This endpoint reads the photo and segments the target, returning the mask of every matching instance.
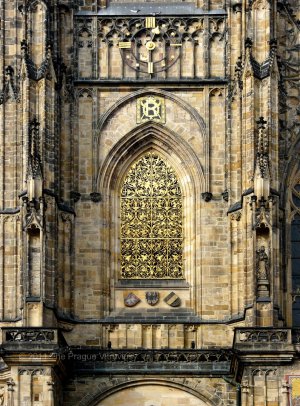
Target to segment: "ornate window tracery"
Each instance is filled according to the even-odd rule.
[[[174,170],[156,153],[150,151],[133,163],[124,180],[121,189],[121,278],[126,279],[183,279],[183,260],[182,256],[183,244],[182,205],[182,193]]]
[[[293,327],[300,327],[300,175],[299,173],[291,190],[290,203],[293,217],[291,223],[291,261],[292,283],[293,307]]]

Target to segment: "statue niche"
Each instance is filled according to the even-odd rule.
[[[260,297],[269,297],[269,284],[270,286],[269,278],[269,274],[270,262],[264,246],[262,246],[257,250],[256,251],[256,267],[257,289],[257,296]]]

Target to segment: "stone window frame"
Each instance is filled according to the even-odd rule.
[[[102,196],[102,212],[103,222],[109,225],[106,232],[106,239],[101,238],[101,251],[105,252],[101,268],[105,270],[103,284],[111,292],[109,307],[112,311],[115,307],[114,288],[124,284],[129,288],[162,286],[175,287],[191,287],[190,293],[191,303],[196,303],[195,297],[199,295],[202,284],[202,274],[200,270],[201,256],[200,224],[201,202],[201,195],[205,187],[205,178],[202,167],[194,151],[181,137],[158,123],[144,123],[133,130],[119,141],[112,149],[99,170],[100,177],[97,184]],[[181,280],[123,280],[119,277],[120,261],[120,206],[119,197],[122,181],[134,161],[150,150],[157,153],[170,164],[178,176],[178,180],[182,188],[184,220],[183,222],[184,236],[183,251],[185,278]]]
[[[294,325],[293,315],[294,311],[294,301],[300,298],[300,292],[296,292],[293,288],[293,280],[292,257],[292,224],[294,219],[296,215],[300,216],[300,204],[298,207],[293,198],[295,186],[300,185],[300,167],[296,166],[291,173],[291,174],[287,190],[287,210],[286,235],[287,257],[287,291],[289,292],[289,296],[286,302],[291,304],[287,307],[291,309],[287,313],[287,319],[291,326],[296,327],[300,327]]]

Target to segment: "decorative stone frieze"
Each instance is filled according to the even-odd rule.
[[[44,329],[39,329],[4,329],[5,335],[4,342],[14,342],[18,343],[27,342],[56,342],[56,331],[51,329]]]
[[[218,375],[223,373],[226,374],[230,373],[232,362],[234,362],[234,356],[232,352],[228,350],[213,350],[209,351],[201,350],[113,350],[115,349],[97,351],[87,348],[78,349],[73,346],[67,354],[66,352],[66,357],[74,363],[74,368],[87,371],[94,369],[101,373],[105,372],[108,366],[110,370],[117,372],[126,374],[129,367],[132,373],[138,370],[143,370],[143,373],[151,374],[155,371],[160,371],[160,373],[168,373],[179,367],[186,372],[201,374],[205,374],[207,370],[212,371],[209,373]]]

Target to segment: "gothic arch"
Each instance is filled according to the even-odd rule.
[[[47,3],[47,1],[41,0],[30,0],[32,1],[28,1],[26,5],[26,11],[31,11],[37,7],[39,5],[41,5],[46,11],[48,6]]]
[[[285,312],[288,326],[292,326],[294,322],[292,314],[295,304],[298,308],[297,313],[299,312],[299,300],[294,301],[293,293],[296,289],[295,282],[298,277],[293,270],[293,243],[292,232],[294,219],[299,216],[300,206],[296,205],[294,200],[295,198],[293,191],[296,184],[300,185],[300,139],[298,138],[290,147],[289,159],[286,164],[280,188],[280,196],[281,204],[285,209],[285,221],[283,224],[285,228],[284,235],[282,242],[284,257],[283,261],[284,265],[286,285],[287,289],[286,298],[286,308]],[[294,298],[297,299],[298,295]]]
[[[200,132],[202,141],[204,158],[202,163],[203,165],[205,177],[205,191],[209,191],[209,143],[208,134],[204,120],[195,108],[191,107],[189,104],[179,97],[164,90],[160,89],[153,89],[141,89],[123,97],[119,100],[102,115],[98,121],[97,128],[97,132],[94,139],[94,148],[95,152],[94,159],[94,176],[93,185],[95,190],[97,169],[101,164],[99,160],[100,152],[100,146],[102,139],[102,134],[108,127],[111,120],[117,112],[119,112],[121,108],[132,102],[136,99],[140,97],[152,94],[168,99],[173,103],[177,105],[190,115],[191,121],[196,123],[196,127]]]
[[[200,250],[195,250],[196,246],[200,247],[201,243],[198,239],[200,234],[199,230],[201,202],[200,198],[205,186],[203,170],[197,156],[188,144],[177,134],[156,123],[146,123],[136,128],[120,140],[112,149],[101,166],[98,170],[97,187],[102,196],[102,211],[101,216],[105,224],[110,224],[109,244],[104,238],[102,249],[105,253],[104,258],[103,269],[108,269],[107,282],[112,279],[118,282],[119,260],[120,245],[119,236],[120,223],[119,216],[119,193],[123,178],[134,161],[144,154],[149,151],[157,152],[174,170],[182,190],[184,218],[183,222],[184,236],[184,246],[183,250],[185,274],[185,280],[194,288],[190,290],[191,300],[196,296],[196,285],[200,283],[200,272],[196,270],[196,265],[199,260]],[[109,309],[114,309],[115,298],[112,294],[112,301]]]
[[[192,382],[186,380],[184,386],[179,379],[173,378],[166,379],[162,378],[161,379],[155,378],[142,379],[128,378],[115,378],[113,382],[107,382],[105,386],[98,387],[94,392],[84,397],[78,404],[78,406],[96,406],[103,400],[112,395],[124,390],[141,386],[156,385],[160,387],[172,388],[177,389],[198,398],[201,403],[210,406],[223,406],[224,404],[221,398],[215,395],[212,387],[207,383],[199,381],[195,388]]]
[[[268,8],[268,9],[270,8],[270,4],[269,0],[257,0],[252,3],[252,9],[254,10],[258,9],[256,10],[264,9]]]
[[[186,111],[190,113],[197,123],[200,129],[201,129],[201,133],[205,141],[207,142],[207,135],[205,123],[203,119],[198,112],[181,98],[167,91],[160,89],[153,89],[150,88],[146,89],[141,89],[127,95],[120,99],[102,115],[98,122],[98,138],[100,138],[101,131],[106,124],[110,117],[117,110],[122,106],[130,101],[139,97],[145,96],[149,94],[154,94],[158,96],[163,96],[171,100],[179,105]]]
[[[200,182],[200,190],[204,189],[204,172],[201,164],[197,156],[191,147],[177,134],[158,123],[148,122],[137,127],[120,140],[111,150],[102,165],[97,168],[97,188],[102,192],[112,187],[115,180],[121,177],[115,177],[115,173],[121,161],[123,169],[121,176],[127,171],[133,159],[145,152],[152,145],[156,145],[159,151],[167,155],[170,162],[172,165],[172,156],[170,152],[181,157],[182,162],[186,167],[188,163],[194,164],[189,170],[191,173],[194,185]],[[126,158],[129,162],[125,165]]]
[[[287,200],[287,195],[288,191],[291,186],[295,172],[296,171],[299,164],[300,156],[300,138],[298,138],[290,147],[288,152],[288,156],[289,158],[285,167],[285,169],[281,185],[280,192],[281,202],[285,207]]]

